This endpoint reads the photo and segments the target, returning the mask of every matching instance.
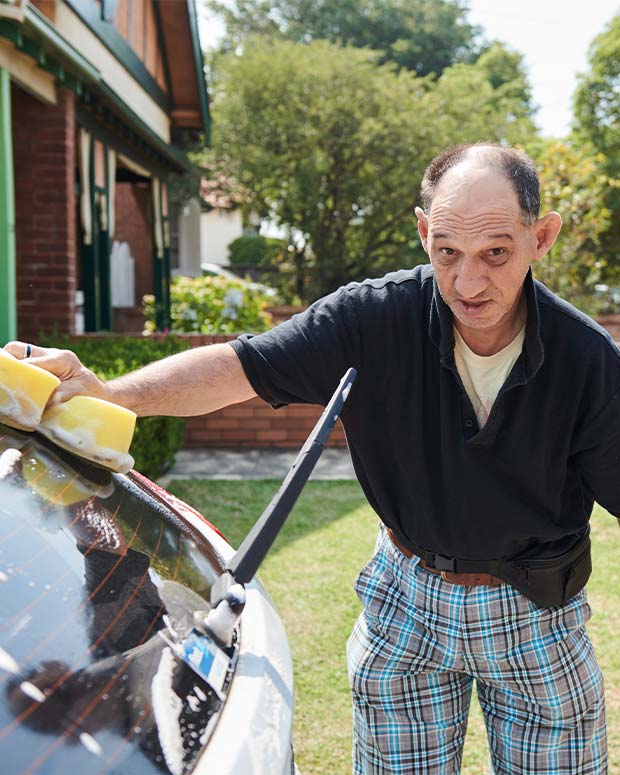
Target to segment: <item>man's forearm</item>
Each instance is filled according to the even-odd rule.
[[[235,351],[227,344],[216,344],[193,349],[152,363],[134,372],[117,378],[106,383],[107,398],[132,410],[140,416],[158,415],[181,416],[190,416],[208,413],[229,405],[247,400],[256,395],[247,378]]]

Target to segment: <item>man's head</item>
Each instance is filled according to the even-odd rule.
[[[553,244],[561,225],[561,217],[555,212],[539,218],[540,201],[538,179],[533,162],[522,152],[487,144],[454,147],[437,157],[427,168],[422,185],[422,198],[424,209],[416,208],[420,237],[434,267],[440,293],[452,311],[458,330],[475,350],[477,341],[484,350],[487,343],[492,350],[495,343],[505,347],[520,326],[519,305],[525,277],[532,262],[543,257]]]

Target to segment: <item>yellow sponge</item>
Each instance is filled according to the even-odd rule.
[[[30,431],[35,429],[41,420],[42,413],[51,394],[60,383],[59,379],[49,372],[36,366],[25,360],[18,360],[4,350],[0,349],[0,421],[17,429]]]
[[[97,398],[85,396],[75,396],[67,401],[48,408],[43,415],[38,431],[60,446],[94,463],[114,471],[125,473],[133,467],[134,461],[129,452],[135,426],[136,416],[133,412],[120,406]]]

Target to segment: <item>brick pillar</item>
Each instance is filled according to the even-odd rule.
[[[12,94],[16,221],[16,258],[18,337],[25,341],[36,340],[39,332],[73,332],[75,327],[75,294],[77,279],[78,253],[76,235],[75,169],[76,165],[75,132],[75,97],[73,93],[58,89],[58,105],[51,106],[44,104],[13,84]]]

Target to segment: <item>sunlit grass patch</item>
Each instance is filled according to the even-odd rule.
[[[284,620],[293,654],[296,687],[295,740],[296,757],[302,775],[347,775],[351,770],[351,711],[344,648],[360,607],[352,589],[355,576],[372,554],[377,531],[377,519],[356,482],[309,482],[259,573]],[[594,614],[589,629],[606,680],[610,753],[609,772],[620,772],[620,651],[616,645],[620,632],[620,564],[620,530],[615,519],[598,507],[593,517],[594,573],[588,588]],[[191,481],[174,481],[170,489],[197,508],[222,530],[234,547],[239,544],[280,485],[275,481]],[[488,754],[486,733],[474,691],[461,775],[482,775],[487,772]]]

